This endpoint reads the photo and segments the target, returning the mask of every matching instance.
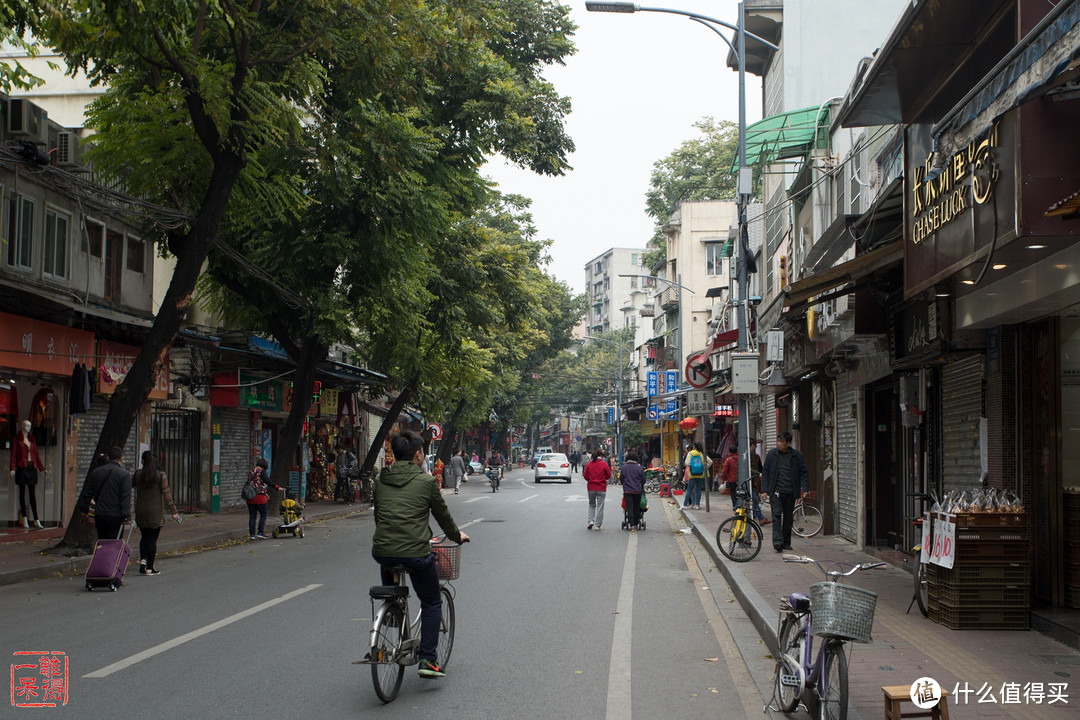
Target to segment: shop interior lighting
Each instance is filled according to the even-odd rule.
[[[991,269],[997,270],[1001,270],[1006,268],[1008,266],[1005,264],[994,264]]]
[[[1037,250],[1046,249],[1047,246],[1043,244],[1032,244],[1027,246],[1027,249]]]
[[[973,285],[975,284],[974,280],[968,279],[966,279],[961,282],[964,284],[969,285]]]

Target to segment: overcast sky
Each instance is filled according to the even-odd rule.
[[[715,33],[686,17],[662,13],[607,14],[586,12],[584,0],[570,0],[577,51],[564,66],[552,67],[544,74],[560,93],[571,97],[573,109],[566,126],[577,147],[569,162],[574,169],[561,178],[542,177],[498,162],[487,165],[486,172],[504,191],[533,198],[532,213],[541,238],[553,239],[549,272],[578,292],[584,291],[585,263],[612,247],[644,247],[653,232],[653,221],[645,214],[645,199],[653,164],[690,139],[701,136],[692,123],[705,116],[734,121],[738,119],[738,73],[726,67],[727,45]],[[737,2],[730,0],[666,0],[639,4],[691,11],[736,24]],[[761,118],[760,80],[747,74],[747,123]]]

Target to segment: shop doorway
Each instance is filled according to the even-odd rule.
[[[898,403],[891,380],[867,388],[867,425],[863,430],[868,442],[867,470],[868,474],[866,512],[866,544],[870,546],[903,549],[904,538],[903,515],[903,480],[899,449],[900,442],[898,416]]]
[[[174,502],[178,508],[190,513],[199,508],[200,468],[200,438],[201,414],[200,410],[187,408],[175,409],[160,408],[153,411],[151,425],[151,447],[169,480]]]

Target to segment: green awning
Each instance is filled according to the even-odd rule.
[[[748,126],[746,132],[747,154],[747,165],[751,167],[770,163],[780,159],[803,156],[815,138],[815,119],[817,120],[816,137],[818,146],[826,145],[828,138],[829,110],[817,105],[807,108],[771,116]],[[737,157],[732,162],[732,171],[736,170]]]

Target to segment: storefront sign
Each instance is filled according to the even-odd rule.
[[[280,381],[263,379],[257,376],[239,373],[239,405],[253,409],[280,412],[282,407],[282,387]]]
[[[139,348],[100,339],[98,343],[98,351],[100,367],[98,374],[96,392],[108,395],[113,393],[129,372],[139,351]],[[169,399],[169,358],[165,354],[162,367],[158,374],[155,384],[148,397],[152,399]]]
[[[0,367],[29,370],[45,374],[70,375],[75,364],[84,363],[90,366],[95,366],[94,347],[94,335],[89,332],[0,312]]]

